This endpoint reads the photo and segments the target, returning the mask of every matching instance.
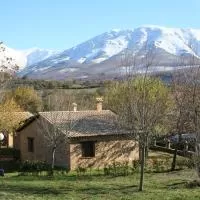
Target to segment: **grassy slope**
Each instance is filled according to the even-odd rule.
[[[195,175],[194,171],[188,170],[180,171],[166,173],[151,173],[145,174],[145,189],[142,193],[137,191],[137,187],[139,178],[139,174],[126,177],[91,176],[84,176],[78,177],[74,175],[62,176],[57,176],[53,178],[43,177],[33,177],[29,176],[25,177],[16,176],[16,174],[10,174],[0,178],[0,199],[4,200],[11,199],[29,200],[34,199],[57,199],[61,200],[68,199],[95,199],[108,200],[117,199],[134,199],[141,200],[145,199],[164,200],[178,199],[183,200],[200,200],[200,188],[189,189],[185,186],[187,182],[195,179]]]

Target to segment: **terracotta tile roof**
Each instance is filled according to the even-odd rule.
[[[124,134],[128,131],[125,131],[121,129],[117,120],[117,115],[112,112],[113,111],[107,110],[98,111],[94,110],[89,110],[85,111],[60,111],[44,112],[40,112],[39,115],[40,115],[51,123],[54,124],[58,125],[59,128],[64,132],[70,128],[64,128],[70,124],[71,124],[71,127],[69,133],[69,137],[79,137],[88,136],[107,135],[120,134]]]
[[[29,112],[15,112],[15,115],[14,116],[19,119],[20,122],[19,125],[16,130],[17,130],[24,126],[27,122],[28,121],[35,116],[31,113]]]
[[[82,111],[55,111],[43,112],[39,112],[39,116],[40,115],[45,118],[52,123],[56,124],[58,123],[62,123],[71,120],[78,120],[86,117],[95,116],[104,116],[104,117],[109,115],[110,116],[117,116],[114,113],[109,110],[103,110],[99,112],[100,111],[92,110],[86,110]]]
[[[27,118],[23,121],[21,121],[17,129],[16,130],[17,132],[20,131],[26,127],[36,119],[40,116],[38,115],[31,115],[31,116]]]

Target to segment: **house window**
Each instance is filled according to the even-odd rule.
[[[34,152],[34,138],[29,137],[27,138],[28,142],[28,152]]]
[[[86,142],[82,142],[81,145],[82,153],[82,157],[94,157],[95,155],[95,142],[93,141],[88,141]]]

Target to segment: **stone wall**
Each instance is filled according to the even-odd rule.
[[[120,139],[118,139],[114,140],[114,138],[110,138],[110,140],[107,140],[97,139],[95,143],[95,157],[86,158],[82,157],[81,143],[76,143],[70,144],[70,157],[71,169],[73,170],[80,166],[81,167],[82,167],[102,168],[106,165],[110,164],[114,162],[119,162],[123,163],[128,161],[130,165],[132,161],[138,159],[139,154],[138,151],[138,147],[136,143],[132,140],[124,139],[126,140]]]
[[[14,146],[15,148],[20,150],[21,154],[21,159],[22,161],[29,160],[36,161],[36,160],[40,161],[44,161],[50,164],[51,164],[52,158],[52,149],[42,134],[41,128],[38,127],[37,120],[39,120],[39,118],[20,131],[16,133],[16,135],[14,139]],[[69,168],[70,164],[69,155],[69,147],[70,146],[65,143],[63,143],[57,148],[55,156],[55,165]],[[28,137],[34,138],[34,152],[28,152]]]
[[[43,137],[39,134],[37,126],[36,121],[34,121],[26,127],[20,131],[16,133],[16,135],[14,139],[14,147],[20,150],[21,155],[21,159],[22,161],[27,160],[36,160],[45,161],[45,154],[44,142]],[[34,152],[28,152],[28,137],[34,138]]]

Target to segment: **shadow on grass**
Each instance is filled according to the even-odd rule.
[[[59,182],[55,181],[51,182],[48,185],[47,183],[42,181],[42,180],[35,184],[36,183],[32,184],[31,183],[26,181],[26,180],[20,182],[16,181],[14,182],[10,181],[6,181],[6,179],[1,181],[0,186],[0,192],[2,192],[12,194],[21,194],[28,195],[43,196],[41,195],[48,196],[55,196],[64,194],[67,195],[71,195],[71,192],[75,192],[78,196],[81,195],[103,195],[110,194],[114,195],[118,193],[120,193],[120,195],[127,195],[137,191],[137,185],[127,185],[115,183],[107,184],[100,183],[99,185],[97,182],[90,182],[85,179],[84,182],[86,183],[81,183],[79,179],[77,183],[71,182],[73,183],[66,182],[66,184],[65,185],[63,181]]]
[[[53,188],[37,187],[30,186],[24,185],[20,185],[20,184],[18,185],[4,185],[6,186],[1,185],[0,190],[2,192],[6,192],[11,194],[12,193],[16,194],[17,193],[23,194],[42,195],[40,194],[46,195],[44,194],[58,195],[59,193],[59,191],[58,190]]]
[[[190,189],[195,188],[199,188],[200,186],[200,180],[196,180],[188,182],[186,184],[187,189],[188,188],[192,188]]]
[[[185,180],[181,180],[181,181],[174,183],[168,184],[167,187],[171,189],[184,188],[186,188],[187,181]]]
[[[79,181],[83,180],[86,181],[90,181],[98,179],[102,180],[102,178],[109,179],[111,179],[121,177],[125,177],[123,176],[110,176],[102,174],[88,175],[90,174],[80,175],[69,175],[71,174],[60,175],[62,174],[58,175],[51,176],[49,175],[24,175],[18,174],[10,176],[8,175],[10,174],[6,174],[5,177],[1,177],[4,178],[7,180],[16,180],[20,182],[21,181],[30,181],[39,180],[43,181],[56,180],[60,180],[70,181],[75,181],[79,180]]]
[[[184,169],[180,168],[178,169],[173,170],[169,169],[157,171],[155,170],[156,171],[146,172],[149,173],[171,173],[181,171]]]
[[[94,195],[97,194],[107,194],[111,193],[115,195],[116,193],[120,192],[120,194],[126,194],[124,195],[132,194],[132,193],[137,191],[138,193],[137,187],[139,186],[135,185],[132,185],[126,186],[114,184],[110,184],[108,189],[108,187],[95,187],[81,188],[77,190],[77,192],[81,192],[81,193]]]
[[[75,181],[80,177],[73,175],[57,175],[53,176],[43,175],[21,175],[17,174],[15,175],[9,176],[9,174],[6,174],[4,178],[3,176],[2,179],[13,181],[11,180],[17,180],[18,182],[23,181],[37,181],[35,180],[40,181],[58,180],[62,181],[60,180],[71,181]]]

